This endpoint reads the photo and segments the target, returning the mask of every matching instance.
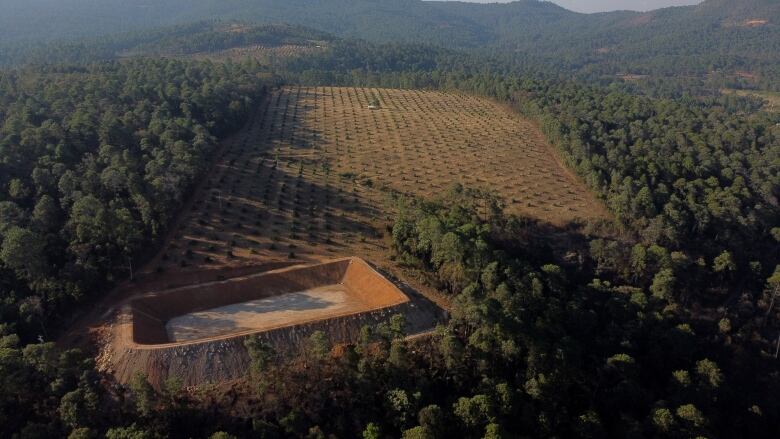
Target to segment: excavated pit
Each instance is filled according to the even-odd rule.
[[[315,331],[323,331],[333,343],[351,342],[356,339],[362,326],[380,323],[394,314],[403,314],[406,318],[408,332],[415,333],[429,329],[443,317],[438,307],[415,296],[411,298],[360,258],[348,258],[310,266],[288,268],[221,281],[207,283],[147,294],[130,301],[120,312],[114,331],[114,340],[109,348],[111,370],[120,382],[127,382],[137,371],[146,374],[152,384],[158,386],[168,378],[175,377],[190,385],[229,380],[243,376],[250,362],[242,341],[248,336],[257,336],[281,353],[294,351],[306,337]]]
[[[410,300],[399,289],[361,260],[352,258],[306,267],[302,267],[180,288],[160,293],[153,293],[134,300],[130,303],[133,323],[132,340],[136,345],[155,345],[184,342],[262,331],[397,305]]]
[[[313,288],[305,291],[278,295],[187,314],[168,320],[166,327],[169,341],[179,342],[219,336],[239,332],[267,330],[279,326],[292,324],[312,318],[319,319],[339,314],[362,311],[366,306],[347,285],[339,284]]]

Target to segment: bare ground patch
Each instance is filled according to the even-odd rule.
[[[204,180],[203,186],[156,265],[147,269],[165,272],[240,265],[284,259],[313,262],[340,256],[361,255],[382,265],[388,254],[384,228],[393,220],[393,195],[436,196],[456,183],[490,190],[503,197],[508,211],[560,227],[572,221],[604,218],[608,214],[587,188],[556,161],[553,150],[533,124],[491,100],[462,94],[425,91],[347,88],[292,88],[280,89],[269,98],[242,135],[232,142],[216,164],[215,171]],[[368,109],[377,100],[378,109]]]
[[[167,322],[166,327],[169,339],[174,342],[187,341],[229,334],[235,332],[258,331],[283,325],[314,319],[324,319],[332,315],[360,311],[365,305],[354,297],[345,285],[328,285],[308,290],[244,302],[187,314],[174,318]]]

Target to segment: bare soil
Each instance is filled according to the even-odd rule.
[[[169,340],[177,342],[219,336],[237,332],[260,331],[280,326],[284,324],[295,324],[299,322],[326,318],[333,315],[360,311],[366,307],[346,286],[335,284],[316,288],[304,291],[265,298],[183,315],[168,321],[166,325]]]
[[[360,258],[345,258],[321,264],[285,268],[222,281],[217,281],[146,294],[129,302],[124,311],[129,317],[131,336],[126,331],[121,338],[127,346],[168,344],[195,339],[292,325],[305,321],[312,321],[351,313],[385,308],[410,301],[408,297],[392,282],[385,278]],[[287,305],[287,313],[282,312]],[[251,317],[250,311],[257,314]],[[214,334],[206,335],[211,330]]]
[[[383,230],[392,220],[395,195],[438,196],[455,183],[490,190],[502,197],[508,211],[561,227],[574,220],[607,218],[606,210],[584,186],[557,161],[553,150],[533,124],[489,99],[453,93],[357,88],[285,88],[274,93],[241,138],[227,149],[190,209],[153,270],[164,272],[219,266],[229,266],[291,258],[311,263],[339,256],[360,255],[383,266],[388,254]],[[367,108],[374,98],[381,102],[379,109]]]
[[[750,20],[746,20],[743,24],[744,27],[757,27],[765,25],[769,23],[770,22],[766,19],[748,19]]]

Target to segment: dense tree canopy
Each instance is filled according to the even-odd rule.
[[[115,277],[126,275],[128,261],[142,254],[146,245],[159,237],[197,176],[204,172],[218,137],[242,125],[254,100],[261,96],[263,78],[236,65],[196,64],[162,61],[143,61],[87,67],[0,72],[0,190],[0,261],[8,276],[2,286],[3,314],[9,316],[19,312],[19,305],[33,297],[40,298],[43,312],[57,322],[61,311]],[[23,334],[36,328],[15,328]]]
[[[252,39],[240,33],[218,34],[189,23],[199,20],[242,20],[249,23],[288,23],[312,28],[346,38],[358,38],[377,43],[397,42],[430,44],[451,49],[489,50],[542,67],[546,70],[590,79],[615,80],[617,75],[645,75],[666,81],[684,81],[691,78],[733,86],[778,89],[780,42],[780,9],[774,0],[708,0],[697,6],[664,9],[643,14],[627,11],[587,15],[568,11],[550,2],[522,0],[509,3],[477,4],[461,2],[433,2],[417,0],[385,0],[380,8],[375,0],[240,0],[229,3],[215,0],[172,0],[149,4],[140,0],[69,1],[30,0],[6,2],[0,21],[0,40],[8,42],[0,52],[0,64],[23,57],[39,42],[77,38],[70,47],[58,43],[58,47],[80,58],[92,48],[100,47],[96,54],[111,56],[111,46],[104,37],[120,32],[129,33],[113,42],[115,47],[138,45],[147,48],[159,40],[163,47],[190,33],[198,33],[191,39],[202,47],[215,47],[228,41],[239,43]],[[97,44],[87,44],[77,39],[101,37]],[[56,50],[48,50],[53,59],[62,59]],[[149,30],[178,25],[163,32]]]

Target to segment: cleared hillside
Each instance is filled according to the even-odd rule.
[[[228,143],[212,174],[207,177],[190,210],[183,214],[179,228],[159,258],[148,269],[164,272],[233,266],[291,258],[314,261],[340,256],[365,255],[376,262],[388,257],[382,237],[398,196],[434,196],[446,192],[454,184],[488,190],[502,197],[509,211],[561,227],[571,221],[604,218],[606,214],[601,204],[561,165],[534,125],[488,99],[465,95],[437,92],[348,88],[294,88],[279,89],[259,108],[253,121],[242,133]]]
[[[583,37],[617,39],[633,44],[646,39],[645,31],[662,28],[666,31],[653,36],[660,38],[682,34],[694,28],[708,38],[712,36],[710,26],[717,28],[759,20],[764,27],[776,27],[780,8],[774,0],[743,0],[737,1],[707,0],[698,6],[669,8],[643,13],[622,11],[598,14],[578,14],[546,1],[522,0],[506,3],[479,4],[462,2],[409,0],[327,0],[171,0],[163,2],[150,2],[143,0],[29,0],[24,2],[3,0],[0,5],[4,13],[0,18],[0,36],[4,41],[27,40],[67,39],[141,30],[205,20],[241,20],[259,23],[287,23],[305,26],[347,37],[356,37],[376,41],[408,41],[432,43],[454,47],[475,47],[507,42],[530,44],[588,43]]]
[[[644,13],[623,11],[599,14],[581,14],[569,11],[552,3],[533,0],[488,4],[410,0],[283,0],[174,0],[152,3],[141,0],[68,0],[64,1],[30,0],[29,2],[7,1],[0,19],[0,65],[29,60],[31,50],[49,55],[32,57],[34,62],[48,62],[62,58],[61,51],[73,52],[74,46],[39,47],[40,42],[62,40],[72,41],[79,49],[77,59],[91,58],[83,54],[94,52],[92,58],[102,59],[138,45],[153,52],[166,53],[177,38],[185,44],[176,48],[195,53],[250,46],[258,42],[243,41],[238,33],[230,39],[191,24],[202,20],[229,21],[237,20],[251,24],[292,24],[330,33],[342,38],[366,40],[375,43],[418,43],[455,49],[489,49],[524,67],[549,73],[576,73],[578,77],[590,79],[612,78],[621,74],[636,74],[668,78],[704,78],[713,73],[733,83],[737,71],[748,71],[756,78],[748,85],[768,89],[775,89],[780,49],[780,9],[774,0],[741,0],[735,8],[730,1],[708,0],[698,6],[669,8]],[[219,57],[233,59],[237,54],[227,53]],[[149,33],[158,34],[156,38],[146,38]]]

